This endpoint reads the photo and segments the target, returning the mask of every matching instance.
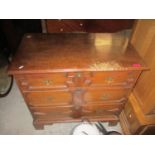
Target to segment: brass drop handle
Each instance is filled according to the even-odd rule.
[[[43,83],[48,86],[52,84],[53,82],[50,80],[43,80]]]
[[[101,100],[107,100],[109,97],[109,95],[107,94],[105,94],[101,96]]]
[[[108,84],[113,83],[111,82],[115,82],[114,81],[113,77],[107,77],[106,80]]]

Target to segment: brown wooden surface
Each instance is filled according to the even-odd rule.
[[[154,80],[155,76],[155,56],[154,52],[155,48],[155,20],[138,20],[135,25],[131,40],[131,43],[135,48],[139,54],[144,60],[149,68],[150,69],[142,73],[139,79],[134,88],[132,93],[129,98],[129,101],[125,107],[124,111],[121,114],[120,119],[122,127],[126,134],[154,134],[151,129],[154,129],[155,123],[155,92],[155,84]]]
[[[131,29],[133,25],[134,21],[135,20],[129,19],[48,19],[47,21],[46,19],[46,24],[47,32],[50,33],[56,32],[60,33],[67,32],[87,32],[91,33],[101,32],[115,32],[120,31],[126,29]]]
[[[139,20],[137,23],[135,30],[132,37],[131,42],[141,56],[144,60],[149,68],[149,70],[143,73],[134,90],[134,93],[138,100],[142,110],[145,114],[154,114],[155,116],[155,81],[154,83],[155,75],[155,52],[154,54],[155,46],[155,20]]]
[[[123,109],[129,95],[143,69],[147,69],[142,60],[133,48],[129,45],[127,49],[127,38],[124,32],[114,34],[73,34],[69,33],[63,34],[53,34],[49,35],[41,34],[31,34],[25,35],[9,69],[9,74],[13,74],[21,91],[34,120],[33,124],[37,129],[41,129],[46,124],[50,124],[56,122],[61,122],[80,121],[84,119],[88,119],[92,121],[110,121],[115,124],[119,119],[119,115]]]
[[[128,95],[128,94],[130,91],[130,89],[121,89],[117,88],[113,89],[115,88],[112,89],[112,87],[108,88],[106,86],[104,90],[103,88],[97,89],[99,88],[93,89],[89,89],[85,94],[85,101],[88,102],[92,102],[97,101],[102,103],[104,101],[118,101],[125,100],[125,99]]]
[[[62,73],[42,74],[25,74],[24,76],[22,75],[16,75],[16,78],[18,81],[19,86],[25,91],[35,90],[39,90],[56,89],[60,88],[64,89],[68,87],[68,86],[73,87],[82,85],[84,87],[92,86],[95,87],[100,86],[105,87],[113,86],[127,88],[132,88],[134,85],[141,72],[142,71],[130,71],[126,72],[118,71],[104,71],[100,72],[82,72],[78,73],[80,74],[72,72],[68,73],[69,72]],[[81,80],[76,76],[79,75],[81,76]],[[116,75],[117,73],[117,77]]]
[[[54,72],[77,71],[100,71],[107,70],[105,71],[114,70],[140,70],[146,68],[143,62],[135,50],[130,46],[126,50],[125,43],[126,37],[124,33],[108,34],[72,34],[68,33],[66,34],[53,34],[49,35],[41,34],[31,34],[25,35],[17,52],[10,69],[9,68],[9,73],[13,74],[34,73],[47,73]]]
[[[28,101],[30,105],[39,106],[41,106],[45,105],[43,106],[56,105],[71,104],[72,97],[70,92],[64,91],[43,91],[45,92],[41,91],[40,92],[36,91],[38,92],[33,92],[25,93],[25,97],[27,101]]]
[[[147,130],[149,130],[149,126],[155,126],[155,116],[153,115],[145,115],[141,109],[141,106],[140,108],[139,103],[133,93],[132,93],[129,98],[129,100],[127,104],[126,104],[124,109],[121,113],[120,118],[121,125],[123,130],[125,134],[143,134],[148,133]],[[150,134],[155,134],[155,132],[150,131]],[[145,130],[146,132],[143,131]]]

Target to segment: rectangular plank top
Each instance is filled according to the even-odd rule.
[[[145,63],[143,61],[132,46],[128,44],[128,38],[122,33],[54,33],[52,34],[28,34],[24,35],[18,50],[13,58],[13,60],[8,70],[9,74],[39,73],[63,72],[68,71],[96,71],[127,70],[139,70],[146,69]]]

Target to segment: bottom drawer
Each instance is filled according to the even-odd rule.
[[[84,105],[79,108],[74,108],[74,106],[59,106],[41,107],[30,107],[30,109],[34,118],[37,119],[52,119],[50,120],[60,119],[64,120],[65,118],[78,119],[82,119],[87,117],[91,118],[96,117],[103,117],[109,115],[114,115],[118,116],[122,110],[123,106],[123,104],[109,103],[106,103],[102,104],[95,104],[97,105],[92,104]]]
[[[91,105],[83,106],[82,111],[83,115],[86,116],[96,116],[111,115],[119,115],[122,110],[123,106],[123,104],[118,105],[113,103],[109,104],[110,103],[106,104],[101,104]]]
[[[54,107],[50,106],[52,107],[31,107],[30,109],[34,118],[41,119],[49,119],[64,118],[72,115],[72,111],[71,107],[60,107],[58,106]]]

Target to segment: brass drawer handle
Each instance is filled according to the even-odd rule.
[[[106,81],[108,84],[115,82],[114,81],[113,77],[108,77],[107,76]]]
[[[107,94],[105,94],[101,96],[101,100],[107,100],[109,97],[109,95]]]
[[[48,96],[50,97],[47,97],[47,101],[49,102],[53,101],[54,98],[52,96]]]
[[[43,83],[47,86],[51,85],[53,82],[50,80],[43,80]]]
[[[80,78],[81,77],[81,73],[79,71],[77,74],[76,72],[76,77]]]

